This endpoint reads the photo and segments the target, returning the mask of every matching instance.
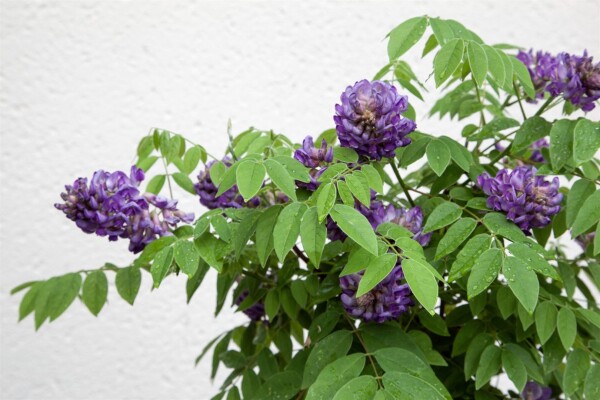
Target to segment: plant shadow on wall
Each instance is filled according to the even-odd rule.
[[[12,293],[24,291],[19,312],[20,320],[32,313],[36,329],[60,316],[77,297],[97,316],[107,300],[108,275],[115,278],[118,294],[133,306],[144,273],[150,273],[156,289],[168,275],[186,275],[189,302],[211,268],[217,272],[217,315],[232,292],[233,307],[249,316],[248,322],[214,338],[196,359],[197,363],[212,349],[212,378],[221,365],[231,370],[214,399],[500,399],[600,398],[600,314],[590,285],[600,286],[600,169],[596,154],[600,146],[600,123],[584,118],[600,97],[600,67],[585,53],[581,56],[524,51],[509,45],[489,45],[456,21],[418,16],[401,24],[388,35],[389,63],[371,80],[361,80],[346,88],[335,108],[335,127],[297,145],[281,134],[252,128],[231,138],[224,157],[213,157],[200,145],[172,132],[155,128],[139,142],[137,161],[129,173],[98,171],[67,186],[57,207],[83,231],[116,240],[128,240],[135,259],[127,266],[110,265],[19,285]],[[429,113],[461,122],[465,118],[478,123],[463,123],[461,142],[442,135],[418,131],[415,113],[403,91],[420,100],[424,85],[401,56],[426,36],[423,58],[434,52],[432,77],[441,95]],[[210,210],[198,218],[179,209],[171,193],[176,184]],[[559,240],[575,240],[582,248],[581,254],[569,258]],[[504,371],[517,391],[500,391],[494,378]],[[561,106],[563,119],[544,119],[546,111]],[[534,115],[526,115],[524,102],[538,104]],[[413,173],[404,170],[424,158],[426,162]],[[141,186],[150,170],[155,172],[142,191]]]

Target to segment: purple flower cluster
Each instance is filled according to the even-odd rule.
[[[546,138],[541,138],[530,145],[529,148],[532,152],[529,158],[530,161],[538,163],[545,163],[546,161],[542,154],[541,149],[545,148],[549,148],[549,143]],[[498,143],[493,146],[500,152],[504,151],[505,147]],[[521,161],[517,159],[516,163],[521,166],[526,164]],[[505,164],[508,164],[509,158],[504,158],[502,162]]]
[[[390,222],[403,226],[414,234],[413,238],[423,246],[428,245],[431,238],[432,233],[423,234],[422,230],[424,217],[421,208],[417,206],[410,209],[402,208],[397,208],[391,204],[386,206],[380,201],[374,200],[374,195],[370,207],[366,207],[358,202],[354,205],[356,209],[367,218],[373,228],[376,229],[381,223]],[[327,225],[329,240],[345,240],[346,236],[333,220],[329,219]]]
[[[547,387],[544,387],[533,381],[529,381],[525,386],[521,395],[521,400],[551,400],[552,392],[551,388]]]
[[[508,219],[514,222],[527,234],[531,228],[540,228],[550,224],[550,217],[558,213],[563,196],[559,191],[559,181],[556,177],[551,181],[544,180],[544,176],[535,176],[536,168],[528,166],[520,166],[511,171],[503,169],[498,172],[495,178],[486,173],[480,175],[477,179],[477,184],[488,197],[487,206],[492,209],[506,213]]]
[[[387,321],[398,319],[401,314],[407,312],[409,307],[414,304],[411,298],[411,291],[408,284],[400,282],[404,278],[401,266],[397,265],[384,280],[377,285],[370,291],[357,298],[356,293],[364,272],[340,277],[340,285],[342,293],[340,297],[343,305],[347,313],[366,322],[373,321],[380,323]]]
[[[328,168],[325,166],[333,161],[333,147],[328,146],[325,140],[323,139],[319,148],[315,147],[312,136],[306,136],[301,147],[296,150],[293,157],[305,166],[310,169],[309,173],[310,177],[310,182],[306,183],[304,182],[296,181],[297,187],[303,187],[311,191],[315,191],[320,184],[317,180],[323,173]]]
[[[265,316],[265,311],[264,304],[262,299],[251,306],[241,311],[245,314],[253,321],[258,321],[262,320]],[[246,289],[241,292],[235,301],[235,305],[239,305],[249,296],[249,291]]]
[[[532,49],[528,52],[519,52],[517,58],[525,64],[529,71],[537,93],[537,98],[542,98],[545,91],[554,97],[561,95],[574,106],[579,107],[584,111],[590,111],[595,108],[595,103],[600,97],[600,63],[593,64],[593,57],[589,57],[586,50],[581,57],[563,52],[554,57],[548,53],[537,52],[534,56]]]
[[[60,195],[65,203],[58,203],[54,206],[63,212],[69,219],[73,220],[82,231],[108,237],[112,241],[122,238],[126,238],[130,240],[129,250],[136,253],[144,249],[147,244],[159,237],[171,234],[170,228],[175,228],[178,222],[191,223],[195,215],[185,213],[177,209],[177,201],[147,193],[142,195],[138,188],[144,177],[143,171],[133,165],[129,176],[120,170],[112,173],[99,170],[94,173],[88,185],[88,178],[78,178],[73,184],[65,186],[66,191]],[[150,211],[150,205],[155,206],[154,210]]]
[[[408,109],[408,97],[399,94],[394,86],[382,81],[375,81],[361,80],[353,86],[348,86],[341,96],[341,104],[336,104],[334,120],[341,146],[353,148],[360,155],[379,160],[383,157],[391,158],[395,156],[395,150],[400,147],[409,145],[411,140],[406,136],[416,129],[415,122],[401,115]]]
[[[218,188],[211,179],[210,174],[210,168],[215,164],[215,159],[207,164],[205,170],[200,172],[198,176],[198,181],[194,186],[196,192],[199,196],[200,203],[209,209],[226,208],[240,208],[246,205],[253,206],[260,204],[260,200],[256,197],[251,199],[246,203],[241,194],[240,194],[236,185],[233,186],[219,196],[215,196],[218,192]],[[226,157],[221,161],[228,167],[232,165],[230,157]]]

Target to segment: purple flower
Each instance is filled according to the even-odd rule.
[[[600,63],[593,64],[593,58],[588,56],[586,50],[581,57],[564,52],[555,56],[539,51],[534,55],[532,49],[528,52],[519,52],[517,58],[525,64],[529,71],[535,89],[537,98],[542,98],[545,91],[553,97],[562,95],[565,100],[587,112],[595,108],[595,101],[600,98]]]
[[[422,230],[424,217],[421,208],[417,206],[410,209],[398,208],[391,204],[386,206],[380,201],[375,200],[374,192],[372,192],[372,200],[369,208],[356,201],[355,208],[367,218],[374,230],[382,223],[389,222],[403,226],[414,234],[413,239],[419,242],[423,246],[427,246],[433,233],[423,234]],[[328,219],[327,225],[328,233],[329,240],[345,240],[346,236],[332,219]]]
[[[527,234],[531,228],[540,228],[550,224],[550,217],[560,212],[560,204],[564,195],[558,192],[560,182],[556,176],[551,182],[544,179],[544,176],[535,176],[536,168],[528,166],[519,166],[510,172],[505,169],[500,170],[494,179],[486,172],[477,178],[477,185],[488,195],[487,206],[492,209],[506,213],[507,219],[513,221]]]
[[[347,313],[366,322],[373,321],[380,323],[387,321],[398,319],[401,314],[407,312],[409,307],[413,305],[411,298],[411,291],[407,283],[400,283],[403,278],[402,266],[398,265],[388,274],[388,276],[370,291],[363,295],[357,298],[356,294],[363,272],[346,276],[340,277],[340,285],[342,292],[340,298]]]
[[[558,64],[557,59],[549,53],[540,51],[538,51],[534,54],[532,49],[527,52],[519,51],[516,57],[518,59],[526,66],[530,74],[536,93],[536,98],[543,98],[546,87],[553,78]]]
[[[391,158],[395,156],[395,150],[400,147],[409,145],[411,140],[406,136],[416,129],[415,122],[401,115],[408,109],[408,100],[406,96],[399,95],[395,87],[385,82],[363,80],[358,82],[353,86],[348,86],[341,96],[341,104],[336,104],[334,120],[341,146],[353,148],[360,155],[379,160],[383,157]]]
[[[260,204],[260,200],[256,197],[249,200],[249,202],[245,203],[243,197],[239,192],[237,186],[235,185],[217,197],[218,188],[212,181],[210,175],[210,168],[214,165],[215,160],[208,162],[205,170],[200,172],[198,176],[198,181],[194,186],[196,193],[200,196],[199,202],[209,209],[226,208],[240,208],[245,205],[254,206],[254,207]],[[232,165],[230,157],[226,157],[221,161],[228,167]]]
[[[551,400],[552,392],[551,388],[547,387],[544,387],[533,381],[529,381],[525,386],[523,391],[521,394],[521,399],[526,400]]]
[[[253,321],[257,321],[262,320],[265,316],[265,312],[264,303],[262,299],[242,311],[245,314]],[[235,300],[234,304],[239,306],[248,296],[249,294],[249,289],[244,289],[238,296]]]
[[[310,169],[309,173],[311,181],[307,183],[299,181],[295,181],[298,187],[303,187],[311,191],[315,191],[320,184],[317,180],[322,173],[327,169],[326,165],[333,161],[333,147],[328,146],[325,140],[322,140],[320,149],[314,146],[314,145],[312,136],[306,136],[301,147],[295,151],[294,158]]]
[[[576,243],[580,245],[583,250],[585,251],[589,245],[593,243],[596,235],[596,232],[591,232],[584,234],[580,235],[575,238]]]
[[[82,231],[108,237],[112,241],[122,238],[130,239],[129,250],[135,253],[139,252],[149,243],[158,237],[172,234],[169,228],[175,228],[178,222],[193,222],[194,215],[181,212],[176,207],[178,201],[151,194],[140,194],[138,187],[145,177],[142,170],[132,165],[129,177],[123,171],[117,171],[112,173],[99,170],[94,173],[89,184],[87,178],[78,178],[73,184],[65,186],[66,191],[60,195],[64,203],[58,203],[54,206],[63,212],[69,219],[73,220]],[[154,206],[155,210],[150,210],[150,205]]]

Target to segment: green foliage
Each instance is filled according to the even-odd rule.
[[[388,62],[374,77],[392,83],[413,102],[434,86],[441,93],[428,113],[450,121],[445,132],[412,132],[410,145],[396,149],[395,158],[372,160],[337,144],[336,129],[326,129],[314,142],[333,145],[333,160],[311,170],[292,156],[298,146],[282,134],[251,128],[235,136],[228,132],[227,164],[180,134],[155,128],[137,144],[136,165],[149,174],[144,191],[171,197],[181,193],[195,194],[194,182],[200,171],[208,172],[218,197],[235,186],[247,204],[241,207],[209,210],[195,220],[148,244],[129,264],[119,267],[112,264],[19,285],[10,294],[22,293],[19,321],[32,314],[35,328],[57,319],[79,298],[94,316],[108,303],[109,280],[114,279],[117,294],[133,306],[146,272],[157,289],[165,279],[186,279],[186,300],[190,303],[211,269],[216,276],[216,316],[226,305],[249,314],[263,306],[265,316],[228,330],[206,345],[196,360],[197,364],[212,349],[211,378],[223,367],[229,370],[215,399],[452,399],[517,398],[529,380],[552,388],[555,394],[575,399],[600,398],[600,315],[596,293],[600,286],[600,124],[567,105],[561,119],[553,119],[545,112],[564,101],[546,96],[538,105],[520,106],[537,96],[527,68],[515,56],[516,46],[489,44],[457,21],[423,16],[404,21],[388,34]],[[559,176],[564,201],[547,226],[524,232],[511,216],[516,210],[496,209],[476,181],[479,175],[524,165],[536,166],[538,175]],[[362,321],[361,316],[348,312],[348,295],[341,293],[340,277],[361,274],[352,302],[369,304],[385,295],[380,285],[399,264],[404,274],[395,283],[410,292],[411,305],[397,319],[383,323]],[[424,48],[415,50],[432,63],[432,71],[414,71],[405,55],[422,40]],[[380,204],[409,208],[420,206],[424,222],[397,216]],[[550,146],[541,150],[544,162],[531,160],[533,142],[549,137]],[[498,388],[496,377],[504,370],[514,387]],[[530,193],[536,206],[544,205],[543,189]],[[410,103],[403,117],[419,120]],[[568,251],[574,239],[580,244],[581,252]],[[214,161],[209,171],[205,167],[209,157]],[[345,238],[331,241],[332,233]],[[528,118],[529,106],[537,109]]]

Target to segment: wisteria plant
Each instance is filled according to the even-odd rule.
[[[221,366],[231,370],[214,399],[501,399],[600,399],[600,314],[595,296],[600,285],[600,159],[600,123],[586,118],[600,99],[600,65],[589,56],[526,51],[510,45],[488,45],[457,21],[426,17],[408,19],[388,34],[389,62],[371,79],[348,85],[331,111],[335,127],[295,144],[282,134],[251,128],[230,139],[224,157],[214,157],[190,139],[163,129],[154,129],[138,143],[136,164],[127,172],[98,171],[67,186],[56,208],[86,233],[129,242],[129,250],[136,256],[128,266],[107,263],[102,267],[23,284],[12,291],[24,291],[18,318],[32,314],[36,329],[59,316],[78,298],[97,316],[107,300],[108,274],[122,299],[133,305],[144,273],[151,275],[155,289],[166,279],[187,279],[188,303],[209,271],[217,274],[217,315],[225,305],[247,314],[247,322],[220,335],[206,345],[196,362],[212,349],[212,377]],[[441,92],[428,115],[447,119],[444,133],[418,131],[419,121],[411,104],[423,99],[421,92],[434,86]],[[433,71],[422,83],[403,57],[430,29],[421,57],[433,59]],[[171,192],[176,185],[199,200],[198,210],[181,211]],[[551,120],[546,112],[557,107],[562,107],[562,118]]]

